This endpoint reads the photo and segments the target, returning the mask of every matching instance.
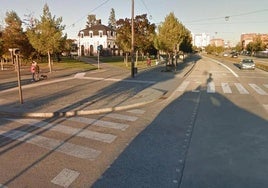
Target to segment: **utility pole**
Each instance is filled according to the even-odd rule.
[[[131,40],[132,38],[131,43],[131,74],[132,78],[133,78],[135,74],[134,69],[134,0],[132,0],[132,11],[131,26],[131,30],[132,36]]]

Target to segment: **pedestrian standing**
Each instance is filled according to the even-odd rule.
[[[30,70],[32,74],[32,81],[35,81],[35,64],[36,63],[32,62]]]

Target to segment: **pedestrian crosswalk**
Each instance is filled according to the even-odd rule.
[[[264,96],[268,95],[268,84],[259,84],[251,83],[243,84],[236,82],[224,82],[216,83],[213,81],[207,83],[205,87],[202,88],[205,90],[205,88],[207,93],[214,93],[219,92],[217,93],[232,94],[237,94],[246,95],[250,94],[255,93],[259,95]],[[176,90],[178,92],[194,91],[195,93],[197,90],[197,88],[200,88],[200,82],[185,80],[180,84]]]
[[[86,139],[88,140],[105,144],[112,144],[117,138],[116,133],[124,133],[129,127],[131,122],[134,122],[145,113],[145,110],[139,109],[133,109],[128,111],[100,115],[94,118],[88,117],[65,117],[57,119],[57,122],[51,122],[44,120],[28,118],[5,118],[6,124],[0,127],[1,145],[5,146],[5,139],[8,139],[7,144],[11,140],[18,141],[34,145],[47,150],[54,151],[78,158],[93,161],[97,159],[102,152],[102,150],[97,148],[92,148],[82,145],[71,143],[68,138],[75,137]],[[54,135],[58,133],[65,135],[67,139],[61,139],[45,136],[46,134],[35,133],[36,130],[43,132],[54,132]],[[9,128],[9,123],[13,125]]]

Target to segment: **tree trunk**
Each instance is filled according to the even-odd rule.
[[[128,53],[126,53],[125,62],[127,68],[128,66]]]
[[[49,68],[50,74],[52,71],[51,58],[50,53],[48,50],[48,58]]]

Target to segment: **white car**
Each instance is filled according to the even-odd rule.
[[[251,59],[243,59],[240,63],[239,65],[240,69],[253,69],[254,71],[255,67],[255,64],[253,60]]]

